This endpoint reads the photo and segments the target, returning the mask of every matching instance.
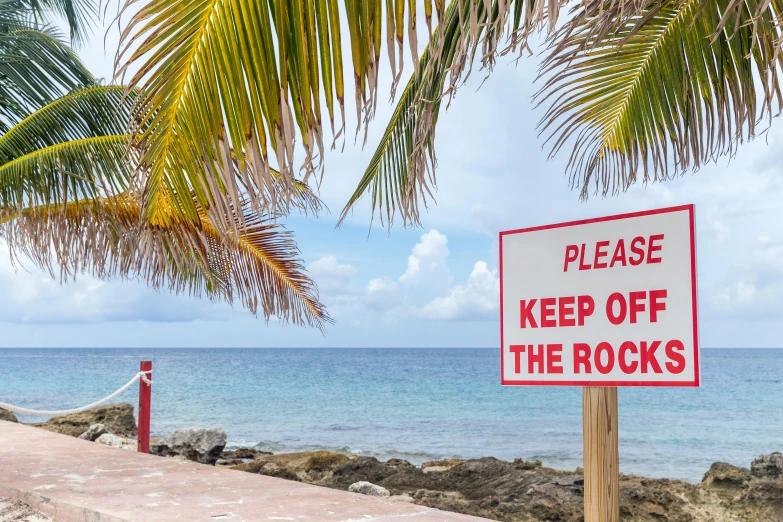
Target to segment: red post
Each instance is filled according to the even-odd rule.
[[[137,452],[149,453],[150,435],[150,421],[151,399],[151,385],[146,383],[143,379],[139,379],[139,386],[138,428]],[[147,371],[148,372],[152,370],[152,361],[141,361],[140,366],[140,371]],[[145,375],[148,380],[152,381],[152,373],[146,373]]]

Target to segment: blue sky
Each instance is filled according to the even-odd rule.
[[[504,229],[687,203],[696,204],[701,346],[705,347],[783,347],[783,205],[783,129],[776,119],[769,133],[744,146],[730,163],[727,158],[667,184],[639,185],[623,195],[580,202],[563,175],[565,157],[549,160],[535,129],[542,112],[531,107],[538,56],[515,63],[504,59],[480,89],[483,72],[475,72],[440,119],[436,142],[439,162],[437,204],[422,214],[423,229],[369,229],[370,209],[365,200],[339,230],[334,228],[341,209],[360,178],[392,108],[381,100],[364,150],[348,141],[344,153],[329,152],[320,195],[331,211],[316,218],[294,216],[286,224],[294,230],[305,261],[335,322],[325,333],[257,319],[241,308],[152,291],[132,281],[100,281],[84,276],[64,287],[28,262],[21,267],[11,266],[6,245],[0,245],[0,316],[3,320],[0,346],[282,347],[286,346],[495,347],[499,345],[497,232]],[[103,31],[96,31],[92,41],[78,52],[96,75],[110,78],[117,34],[110,32],[103,48]],[[348,116],[353,113],[351,92],[346,94]],[[389,88],[387,73],[381,77],[381,90]]]

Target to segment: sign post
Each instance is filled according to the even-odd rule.
[[[675,207],[500,232],[501,384],[506,385],[567,385],[583,387],[583,417],[585,522],[619,522],[619,471],[617,386],[699,386],[699,368],[694,209],[692,205]]]
[[[585,522],[619,522],[619,464],[618,429],[617,387],[583,387],[583,441]]]

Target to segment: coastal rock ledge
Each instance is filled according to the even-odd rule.
[[[92,425],[103,424],[108,432],[122,437],[133,438],[137,436],[137,428],[134,413],[134,407],[127,403],[117,403],[99,407],[93,410],[52,418],[43,423],[36,423],[31,425],[53,432],[78,437],[89,430]]]
[[[257,455],[254,461],[237,465],[234,469],[295,480],[343,490],[357,491],[384,490],[396,498],[407,498],[420,505],[507,522],[583,522],[583,476],[581,470],[563,471],[544,467],[540,461],[530,462],[519,459],[510,462],[492,458],[431,462],[418,467],[400,458],[382,462],[372,457],[360,457],[322,452],[270,455]],[[667,479],[650,479],[638,476],[620,474],[620,498],[621,522],[783,522],[783,453],[774,453],[756,458],[750,469],[715,462],[699,484]]]

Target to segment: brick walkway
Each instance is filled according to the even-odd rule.
[[[408,521],[413,522],[479,522],[485,519],[444,512],[405,502],[376,498],[175,459],[163,458],[120,450],[27,426],[0,421],[0,496],[19,500],[59,522],[196,521],[234,520],[239,521],[364,522]]]

